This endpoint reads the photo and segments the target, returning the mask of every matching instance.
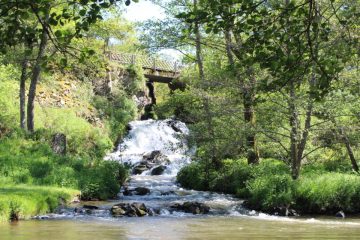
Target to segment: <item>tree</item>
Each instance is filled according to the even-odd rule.
[[[34,106],[37,84],[41,76],[41,72],[46,68],[47,60],[53,53],[57,51],[61,52],[64,56],[61,61],[62,65],[66,65],[66,54],[71,54],[68,48],[72,40],[78,37],[82,37],[83,32],[89,31],[89,26],[102,19],[101,10],[106,9],[120,1],[111,0],[93,1],[86,0],[74,1],[60,1],[40,0],[32,1],[28,0],[22,1],[2,1],[0,3],[1,8],[0,12],[2,27],[0,28],[1,42],[0,49],[5,52],[8,47],[24,44],[26,46],[31,46],[25,43],[34,43],[37,49],[36,57],[31,74],[31,79],[28,96],[27,115],[27,127],[30,132],[34,132]],[[81,50],[80,60],[83,59],[88,55],[94,52],[86,48]],[[54,52],[47,55],[46,50],[50,43]],[[35,28],[33,25],[23,24],[30,19],[35,22]],[[73,29],[67,28],[68,23],[74,25]],[[23,91],[21,97],[22,104],[19,105],[23,108]],[[130,4],[129,0],[124,3]],[[22,88],[24,82],[22,78]],[[21,110],[22,115],[24,110]],[[24,122],[22,117],[21,122]]]
[[[311,128],[314,102],[319,100],[328,92],[330,84],[344,68],[345,64],[355,52],[357,41],[348,29],[356,23],[355,8],[351,7],[352,3],[348,4],[332,1],[301,0],[269,1],[251,1],[238,0],[227,3],[220,3],[216,1],[204,1],[201,10],[180,14],[179,17],[189,22],[199,21],[205,25],[206,32],[225,33],[225,41],[240,64],[234,67],[241,86],[244,109],[244,118],[256,132],[254,109],[257,96],[257,82],[254,76],[254,70],[257,66],[266,71],[268,77],[265,84],[261,83],[263,91],[267,92],[278,91],[286,95],[288,124],[290,128],[289,135],[289,160],[292,170],[292,176],[295,180],[299,176],[301,164]],[[256,162],[257,156],[255,133],[248,135],[247,145],[252,150],[248,156],[249,162]],[[301,92],[301,98],[306,95],[306,99],[304,113],[299,112],[299,98]],[[234,34],[234,44],[229,36],[229,30]],[[303,127],[299,124],[303,120]],[[233,60],[229,58],[229,64]]]

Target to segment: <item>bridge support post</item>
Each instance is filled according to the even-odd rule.
[[[154,82],[152,81],[148,81],[147,80],[146,85],[149,91],[149,96],[151,99],[151,103],[152,105],[156,105],[156,98],[155,93]]]

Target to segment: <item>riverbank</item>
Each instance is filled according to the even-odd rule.
[[[73,200],[80,197],[80,191],[75,189],[44,186],[18,185],[8,185],[0,187],[0,221],[27,219],[36,215],[44,214],[53,212],[58,206],[67,204]]]
[[[272,159],[264,159],[259,165],[249,166],[245,160],[226,160],[223,167],[216,171],[211,169],[208,177],[206,176],[205,165],[200,162],[195,162],[183,168],[179,173],[177,177],[178,182],[185,188],[236,194],[236,196],[246,200],[244,206],[250,209],[267,213],[274,215],[291,216],[299,214],[315,214],[330,215],[334,216],[342,210],[346,214],[356,214],[360,212],[360,176],[352,172],[329,171],[323,166],[318,165],[316,166],[309,165],[304,167],[302,176],[296,180],[292,180],[290,176],[290,170],[287,165],[280,161]]]

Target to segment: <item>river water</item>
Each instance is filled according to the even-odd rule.
[[[119,161],[130,166],[134,172],[127,186],[120,191],[118,199],[104,202],[81,203],[62,210],[59,214],[42,216],[43,220],[32,220],[9,224],[0,224],[0,240],[15,239],[37,240],[48,239],[54,240],[61,239],[203,239],[270,239],[274,238],[299,239],[360,239],[360,219],[310,218],[302,217],[292,218],[272,216],[245,209],[241,206],[242,200],[237,199],[230,195],[182,189],[175,181],[177,172],[184,166],[190,163],[194,150],[188,147],[186,140],[189,131],[184,123],[171,120],[156,121],[152,120],[145,121],[135,121],[130,124],[130,130],[128,135],[115,151],[107,156],[106,160]],[[113,217],[110,212],[111,206],[118,203],[132,203],[134,202],[143,203],[154,212],[156,216],[134,217]],[[172,208],[173,204],[181,204],[185,202],[198,202],[210,206],[210,213],[203,215],[196,215]],[[98,209],[89,211],[75,211],[75,207],[80,210],[83,204],[97,205]],[[135,190],[140,187],[150,191],[144,195],[138,195]],[[159,175],[153,175],[154,171],[160,165],[162,169]]]

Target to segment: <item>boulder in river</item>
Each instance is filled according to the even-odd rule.
[[[135,166],[133,169],[132,173],[136,175],[148,170],[149,168],[145,165],[142,164]]]
[[[299,216],[299,214],[293,209],[286,207],[276,207],[269,213],[271,214],[279,216],[288,216],[286,217],[295,216]]]
[[[138,187],[134,189],[134,194],[137,195],[146,195],[150,193],[150,189],[145,187]]]
[[[152,211],[148,208],[142,203],[121,203],[114,205],[110,210],[113,216],[118,216],[118,217],[122,216],[135,217],[141,217],[152,214]]]
[[[335,217],[340,218],[345,218],[345,213],[342,211],[340,211],[336,213],[335,216]]]
[[[203,203],[195,202],[184,202],[183,204],[175,203],[175,204],[171,206],[171,208],[176,210],[181,211],[188,213],[197,214],[205,214],[209,213],[210,209],[211,208],[207,205]]]
[[[85,209],[94,210],[99,209],[99,207],[92,205],[83,205],[84,210]]]
[[[146,195],[150,193],[150,189],[145,187],[137,187],[133,189],[125,188],[123,192],[123,195],[126,196],[140,195],[141,196]]]
[[[143,155],[143,160],[149,164],[149,165],[153,165],[168,164],[170,163],[170,161],[167,156],[162,153],[161,152],[161,151],[156,150],[151,152],[150,152]]]
[[[151,174],[152,175],[159,175],[163,174],[163,173],[166,169],[168,167],[161,165],[159,166],[158,166],[152,169]]]

